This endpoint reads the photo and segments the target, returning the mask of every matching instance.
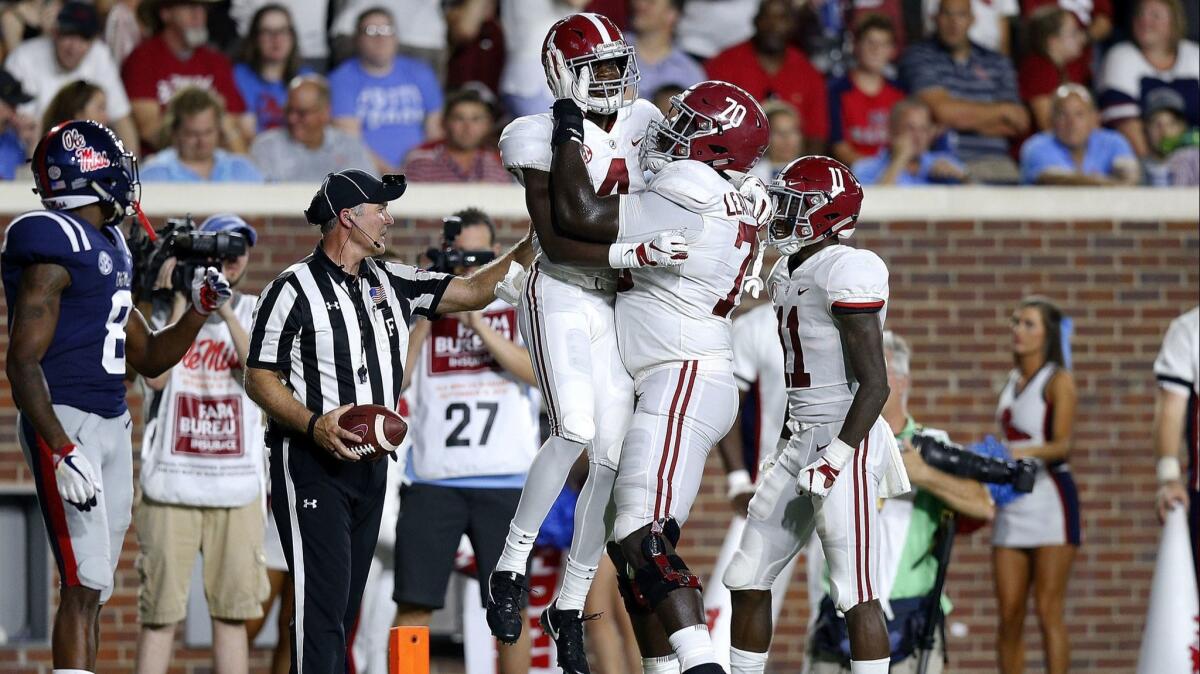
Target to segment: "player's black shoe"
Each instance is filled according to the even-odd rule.
[[[557,650],[557,663],[565,674],[590,674],[584,642],[583,622],[597,618],[599,614],[584,615],[581,610],[559,610],[552,605],[540,615],[540,623],[544,631],[554,640]]]
[[[489,596],[486,612],[486,619],[493,636],[502,642],[510,645],[516,643],[521,634],[523,621],[521,613],[524,597],[529,592],[524,575],[513,572],[493,571],[489,577]]]

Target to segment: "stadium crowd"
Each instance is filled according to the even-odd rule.
[[[1073,2],[1046,0],[854,0],[521,0],[223,0],[18,0],[0,8],[0,180],[17,179],[36,140],[55,123],[84,116],[110,125],[143,162],[146,181],[303,181],[352,165],[381,174],[401,170],[412,180],[447,182],[509,182],[495,152],[498,130],[512,117],[547,110],[551,102],[539,58],[542,35],[555,20],[584,9],[611,16],[635,43],[641,76],[639,95],[666,107],[670,96],[707,77],[739,84],[770,107],[773,149],[756,170],[766,180],[797,152],[827,152],[853,168],[865,184],[1196,185],[1200,180],[1200,56],[1195,3],[1167,0]]]

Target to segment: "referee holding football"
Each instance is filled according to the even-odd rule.
[[[528,267],[533,257],[528,236],[507,253],[468,276],[456,277],[372,258],[384,252],[386,231],[394,222],[386,206],[405,192],[404,175],[384,175],[382,181],[361,170],[351,169],[328,174],[305,213],[307,221],[321,227],[321,239],[311,255],[287,268],[262,292],[255,314],[246,369],[246,392],[269,416],[267,432],[274,514],[294,584],[295,606],[292,634],[292,674],[348,672],[347,640],[354,624],[378,534],[385,489],[387,462],[360,461],[346,446],[360,439],[337,425],[340,415],[356,404],[378,404],[394,410],[399,403],[409,324],[416,313],[432,319],[436,314],[482,309],[494,299],[494,289],[514,260]]]

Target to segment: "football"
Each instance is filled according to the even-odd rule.
[[[356,453],[365,461],[375,461],[394,453],[406,437],[408,426],[405,420],[397,412],[380,405],[356,405],[342,414],[338,421],[340,427],[353,433],[362,440],[359,444],[346,443],[350,450]]]

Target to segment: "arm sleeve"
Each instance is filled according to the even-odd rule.
[[[3,247],[3,259],[5,264],[25,265],[42,264],[57,264],[69,268],[75,265],[75,254],[91,248],[82,227],[67,217],[48,213],[33,213],[18,218],[12,222],[6,230]]]
[[[1129,43],[1122,43],[1112,48],[1104,60],[1098,88],[1100,92],[1099,101],[1102,121],[1107,125],[1133,117],[1137,117],[1140,113],[1139,101],[1141,72],[1137,62],[1142,59],[1134,46]]]
[[[996,69],[1000,77],[996,91],[997,99],[1001,101],[1016,103],[1022,103],[1018,90],[1017,81],[1015,70],[1011,62],[1008,57],[1001,55],[996,55],[1000,66]]]
[[[662,232],[681,230],[688,232],[700,232],[703,228],[703,220],[701,216],[681,206],[654,192],[643,192],[635,194],[620,195],[618,241],[624,242],[643,241],[649,239]]]
[[[533,169],[549,172],[552,158],[552,151],[550,144],[553,123],[549,115],[531,115],[516,119],[503,129],[499,142],[501,160],[505,168],[519,176],[519,169]]]
[[[385,262],[381,266],[388,278],[392,288],[397,295],[409,304],[412,315],[420,315],[431,319],[435,317],[438,305],[447,287],[452,279],[452,275],[418,269],[409,265],[392,262]]]
[[[1025,141],[1020,150],[1020,171],[1022,184],[1035,184],[1039,177],[1048,170],[1054,168],[1067,168],[1069,172],[1070,167],[1060,167],[1058,162],[1048,153],[1049,145],[1046,141],[1046,136],[1038,134]]]
[[[849,254],[843,255],[830,271],[826,284],[831,311],[835,313],[874,313],[883,308],[889,298],[888,275],[887,267],[879,257],[872,252],[864,250],[856,250]]]
[[[942,87],[939,67],[936,62],[931,56],[931,49],[924,45],[916,45],[908,50],[904,55],[900,63],[901,79],[908,91],[916,95],[926,89]]]
[[[356,117],[356,113],[354,97],[352,75],[348,69],[352,64],[347,62],[330,74],[329,81],[331,104],[331,113],[334,118],[345,117]]]
[[[1164,338],[1162,346],[1154,363],[1154,371],[1161,387],[1187,395],[1193,391],[1195,371],[1193,359],[1197,358],[1196,350],[1197,346],[1189,333],[1185,316],[1176,319],[1171,323]]]
[[[422,61],[421,67],[417,72],[416,83],[421,92],[423,105],[427,115],[438,111],[442,108],[443,102],[442,90],[433,71]]]
[[[289,273],[276,279],[263,291],[254,310],[247,361],[247,367],[284,371],[290,369],[292,345],[305,323],[306,301],[300,293],[294,276]]]

